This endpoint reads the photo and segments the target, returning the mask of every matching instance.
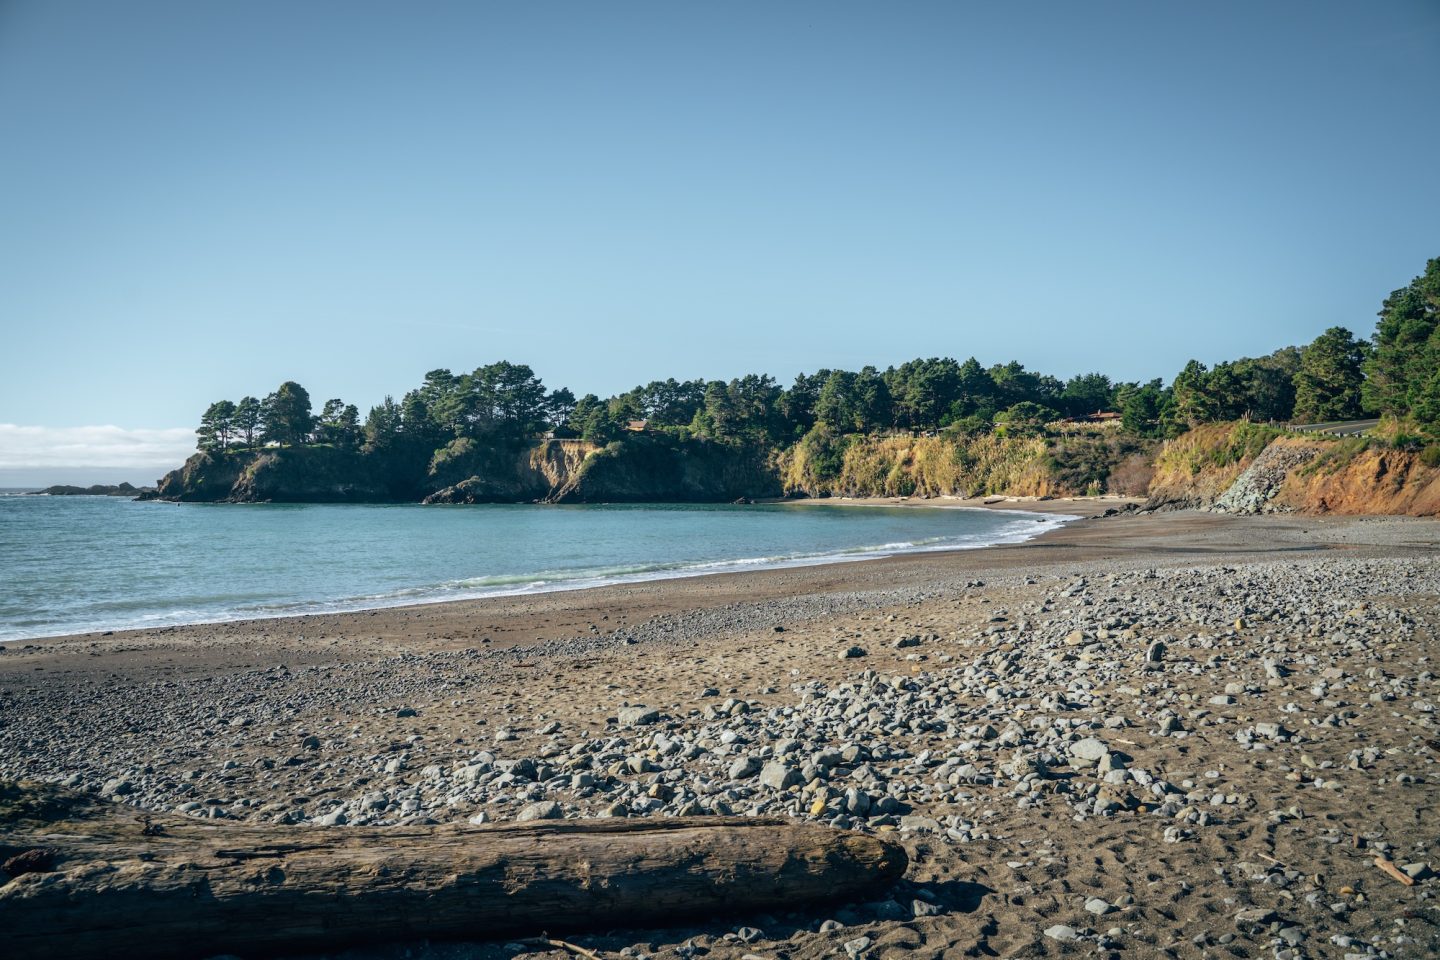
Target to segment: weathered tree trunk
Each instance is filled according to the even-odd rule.
[[[0,782],[0,863],[23,854],[0,878],[0,935],[10,956],[78,960],[133,955],[154,958],[196,958],[223,952],[252,956],[384,940],[491,936],[671,922],[680,917],[780,908],[861,897],[882,889],[903,874],[907,857],[896,844],[865,835],[774,820],[693,818],[689,819],[557,821],[481,827],[308,828],[211,823],[178,816],[156,816],[147,825],[135,810],[57,788]]]

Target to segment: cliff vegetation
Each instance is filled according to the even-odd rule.
[[[1095,371],[1063,380],[1011,362],[984,367],[976,359],[921,358],[893,367],[801,373],[788,389],[762,373],[716,381],[660,379],[606,399],[546,387],[528,366],[501,361],[464,373],[435,369],[397,402],[388,396],[361,420],[357,406],[332,397],[315,413],[306,388],[289,380],[267,396],[215,401],[200,418],[198,453],[160,481],[155,497],[174,500],[507,502],[720,501],[760,497],[1148,494],[1153,504],[1251,511],[1263,509],[1363,510],[1370,497],[1378,510],[1430,511],[1429,482],[1440,461],[1440,259],[1433,259],[1422,274],[1384,300],[1373,336],[1360,340],[1344,327],[1330,327],[1308,345],[1209,366],[1192,359],[1171,380],[1122,382]],[[1333,440],[1313,431],[1291,436],[1293,425],[1356,421],[1376,417],[1380,425],[1361,440]]]

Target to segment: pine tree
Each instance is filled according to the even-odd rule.
[[[308,442],[314,423],[309,394],[300,384],[288,380],[265,399],[263,406],[264,440],[281,444],[302,444]]]
[[[244,446],[249,447],[254,446],[261,424],[262,412],[260,400],[252,396],[245,396],[236,406],[232,421],[234,429],[239,435]]]
[[[1330,327],[1302,351],[1299,369],[1294,377],[1296,393],[1294,419],[1303,422],[1323,422],[1354,419],[1363,415],[1361,388],[1363,379],[1362,366],[1366,356],[1365,344],[1355,339],[1348,329],[1341,327]]]
[[[202,416],[200,426],[196,431],[199,440],[198,445],[200,450],[224,450],[228,445],[234,430],[234,419],[237,409],[236,404],[228,400],[221,400],[211,404]]]

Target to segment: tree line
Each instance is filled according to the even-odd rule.
[[[459,374],[437,368],[398,402],[388,395],[361,423],[356,405],[328,399],[317,416],[305,387],[289,380],[263,399],[219,400],[206,409],[197,432],[201,450],[278,445],[322,444],[374,453],[433,450],[461,437],[494,443],[523,442],[544,434],[608,443],[623,437],[631,425],[727,443],[779,447],[814,438],[886,433],[1039,434],[1057,421],[1106,413],[1118,418],[1124,431],[1139,437],[1171,437],[1204,423],[1242,419],[1272,422],[1322,422],[1385,415],[1429,438],[1440,439],[1440,259],[1429,260],[1425,272],[1384,299],[1375,331],[1367,341],[1343,327],[1332,327],[1304,347],[1287,347],[1261,358],[1243,358],[1209,367],[1193,359],[1170,381],[1123,382],[1096,371],[1062,379],[1029,370],[1016,361],[984,367],[976,359],[922,358],[882,370],[869,365],[857,371],[824,369],[797,377],[788,388],[762,373],[727,380],[657,380],[609,398],[547,389],[529,366],[502,361]]]

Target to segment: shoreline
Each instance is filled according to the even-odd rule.
[[[1146,498],[1106,494],[1092,497],[1022,497],[999,495],[976,497],[961,497],[950,495],[930,497],[835,497],[807,499],[803,498],[771,498],[754,501],[765,504],[830,504],[840,506],[877,506],[938,509],[975,509],[1071,516],[1077,518],[1094,518],[1096,509],[1121,508],[1129,504],[1142,505]]]
[[[931,576],[936,569],[982,573],[1049,565],[1063,560],[1092,561],[1132,556],[1172,562],[1186,555],[1201,559],[1231,551],[1237,556],[1345,548],[1314,543],[1309,528],[1357,528],[1384,522],[1440,530],[1440,520],[1404,517],[1304,517],[1286,514],[1244,518],[1183,510],[1146,517],[1091,518],[1088,511],[1022,542],[963,549],[895,553],[856,560],[650,579],[575,589],[492,595],[336,612],[322,612],[54,635],[0,644],[0,666],[41,655],[63,658],[80,649],[100,658],[111,652],[142,661],[145,649],[174,649],[180,661],[214,662],[214,652],[244,646],[256,638],[314,637],[317,643],[301,652],[305,662],[323,662],[340,648],[350,653],[391,654],[417,649],[459,649],[481,644],[487,650],[504,651],[596,635],[611,635],[650,619],[690,611],[851,589],[857,583],[886,588]],[[959,502],[911,501],[914,509],[945,508]],[[1285,546],[1285,532],[1299,529],[1304,547]],[[1079,501],[1045,501],[1055,507],[1079,512]],[[234,662],[237,667],[257,659],[247,654]],[[851,500],[849,506],[877,505],[872,501]]]
[[[927,499],[897,498],[831,498],[812,500],[779,499],[756,501],[758,505],[794,507],[827,506],[982,510],[1016,515],[1016,521],[1029,516],[1046,525],[1037,535],[1014,531],[988,543],[923,546],[913,545],[907,548],[857,547],[852,551],[799,557],[726,559],[619,575],[581,578],[504,587],[477,588],[452,597],[426,597],[367,603],[368,598],[312,602],[321,609],[246,616],[226,616],[131,626],[118,626],[0,639],[0,651],[69,638],[118,635],[181,628],[257,623],[276,620],[302,620],[315,617],[361,615],[379,611],[603,589],[614,587],[697,578],[860,563],[916,554],[966,552],[1035,541],[1080,518],[1091,516],[1094,506],[1139,501],[1119,497],[1063,498],[1041,501],[1036,498],[971,498],[943,497]]]

